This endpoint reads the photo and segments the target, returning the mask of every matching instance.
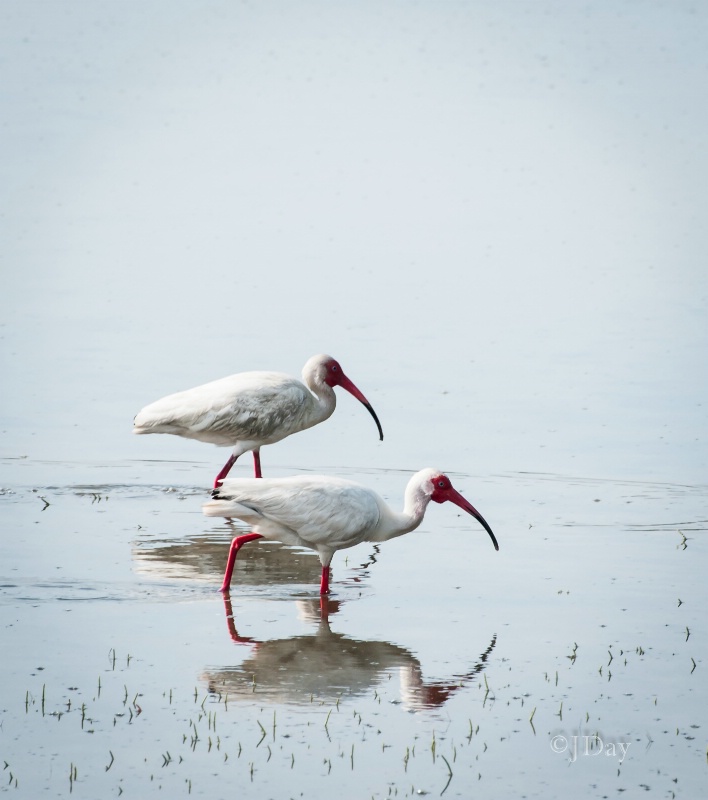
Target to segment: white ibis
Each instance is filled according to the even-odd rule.
[[[428,468],[414,474],[406,487],[403,512],[399,513],[393,511],[377,493],[352,481],[324,476],[298,476],[255,481],[251,479],[228,479],[212,493],[213,499],[203,505],[204,515],[237,518],[249,524],[254,532],[235,537],[232,541],[221,591],[228,591],[238,550],[247,542],[261,538],[272,539],[288,544],[309,548],[318,552],[322,566],[320,594],[329,594],[330,563],[335,551],[365,542],[382,542],[410,532],[421,524],[429,501],[454,503],[477,519],[489,534],[496,550],[500,549],[492,530],[481,515],[452,485],[449,478],[441,472]]]
[[[333,387],[340,386],[349,392],[367,408],[376,423],[382,441],[383,433],[378,417],[367,399],[346,375],[337,361],[329,355],[316,355],[309,359],[302,370],[303,382],[283,373],[260,371],[240,373],[165,397],[143,408],[135,417],[133,432],[137,434],[166,433],[233,448],[231,456],[215,480],[214,487],[219,486],[239,456],[248,451],[253,451],[255,477],[261,478],[260,447],[277,442],[292,434],[309,428],[329,418],[335,410],[336,398]]]

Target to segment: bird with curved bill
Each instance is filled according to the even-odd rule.
[[[236,518],[250,525],[253,532],[235,537],[231,544],[221,592],[229,589],[238,550],[247,542],[263,538],[312,549],[318,553],[322,566],[320,594],[329,594],[330,565],[334,552],[365,542],[384,542],[412,531],[420,525],[431,500],[438,503],[452,502],[475,518],[488,533],[496,550],[500,548],[492,530],[480,513],[453,487],[449,478],[440,471],[428,468],[414,474],[405,489],[403,512],[393,511],[377,493],[355,482],[334,477],[305,475],[271,479],[228,479],[212,492],[213,499],[202,506],[205,516]]]
[[[240,373],[165,397],[143,408],[135,417],[133,432],[137,434],[170,434],[232,448],[232,454],[213,482],[217,488],[226,477],[240,455],[251,450],[253,454],[255,478],[262,478],[259,449],[324,421],[332,415],[336,406],[334,387],[340,386],[362,403],[373,417],[382,441],[383,431],[375,411],[364,395],[346,375],[338,361],[328,355],[316,355],[309,359],[302,369],[302,382],[291,376],[276,372],[257,371]]]

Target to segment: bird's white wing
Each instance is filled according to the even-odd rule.
[[[312,396],[305,386],[291,376],[270,372],[249,372],[230,376],[181,392],[170,395],[145,407],[135,418],[136,432],[170,433],[222,445],[233,445],[236,441],[253,440],[262,444],[275,442],[302,428],[301,419],[312,405]]]
[[[373,492],[353,482],[322,476],[298,476],[281,479],[226,479],[218,493],[218,499],[206,504],[203,509],[207,515],[235,516],[266,531],[270,522],[294,532],[304,544],[316,549],[321,546],[333,549],[350,546],[366,540],[367,534],[377,526],[380,516],[379,502]],[[234,513],[236,506],[248,509],[247,514]],[[216,504],[221,504],[221,511]]]

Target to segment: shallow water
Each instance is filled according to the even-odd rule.
[[[92,795],[127,789],[143,794],[155,789],[222,796],[226,785],[250,796],[281,796],[283,787],[321,797],[334,785],[345,796],[432,793],[463,797],[482,780],[492,794],[613,793],[646,785],[657,794],[700,792],[705,755],[705,600],[705,510],[708,488],[513,474],[485,478],[484,492],[502,540],[500,553],[458,513],[437,507],[417,533],[379,547],[364,544],[336,556],[332,599],[319,603],[317,557],[275,544],[249,544],[239,556],[229,597],[217,592],[233,527],[199,516],[200,488],[105,484],[12,490],[1,497],[4,519],[14,535],[4,541],[2,608],[5,623],[4,758],[27,797],[45,790]],[[405,475],[393,472],[355,477],[387,487],[403,486]]]
[[[707,370],[706,173],[704,81],[706,11],[678,4],[406,4],[194,4],[165,4],[25,4],[0,10],[3,59],[0,92],[9,114],[0,163],[2,397],[0,401],[0,621],[3,645],[0,734],[3,792],[16,797],[58,796],[376,797],[423,795],[509,797],[701,797],[708,777],[706,699]],[[369,414],[346,395],[328,422],[262,451],[265,476],[327,472],[361,481],[399,507],[408,477],[423,466],[440,466],[490,523],[501,545],[498,554],[476,522],[449,505],[431,507],[419,531],[380,546],[362,545],[334,556],[332,598],[319,602],[319,561],[312,553],[258,541],[240,551],[229,597],[218,593],[233,525],[204,518],[200,507],[228,452],[168,436],[133,437],[130,422],[141,406],[165,394],[240,370],[270,368],[296,374],[310,354],[330,351],[373,404],[386,434],[381,443]],[[252,474],[246,456],[233,474]]]

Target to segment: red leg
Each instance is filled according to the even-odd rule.
[[[232,541],[230,548],[224,579],[220,591],[224,592],[228,591],[230,584],[237,554],[241,546],[246,543],[263,537],[259,534],[252,533],[235,537]]]
[[[217,476],[214,482],[214,489],[218,488],[228,474],[230,470],[233,466],[237,459],[238,456],[232,455],[227,462],[220,472]]]
[[[340,601],[330,600],[326,595],[320,595],[320,616],[321,620],[328,622],[329,613],[337,613],[340,606]]]
[[[329,594],[329,590],[330,566],[323,566],[322,569],[320,591],[321,595]]]
[[[254,464],[255,476],[257,478],[262,478],[260,456],[259,450],[254,450],[253,453]]]
[[[228,629],[231,637],[234,642],[241,643],[258,644],[258,641],[250,637],[243,637],[239,635],[236,629],[235,624],[229,591],[226,590],[223,595]]]

